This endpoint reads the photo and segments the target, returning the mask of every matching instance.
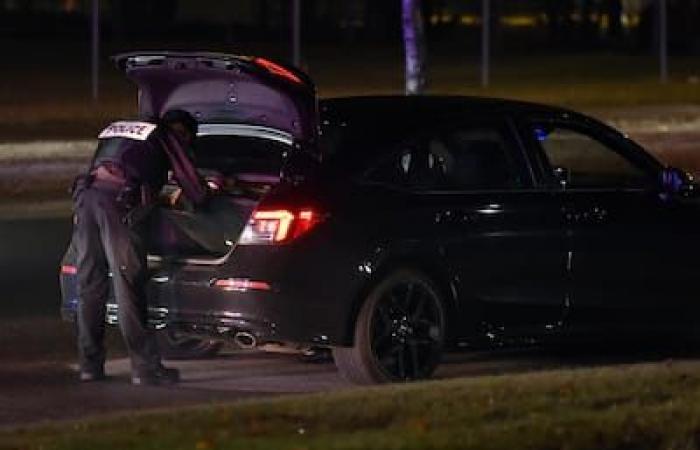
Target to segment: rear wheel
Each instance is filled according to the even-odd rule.
[[[219,352],[223,345],[223,342],[218,340],[195,337],[184,335],[165,328],[156,332],[156,338],[159,350],[162,358],[170,360],[195,359],[201,359],[214,357]]]
[[[441,360],[445,331],[445,311],[439,292],[429,278],[414,270],[398,270],[383,280],[370,292],[359,313],[355,326],[353,347],[337,347],[333,349],[334,359],[341,375],[349,381],[364,384],[415,380],[429,378]]]

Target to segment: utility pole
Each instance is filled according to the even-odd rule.
[[[426,62],[426,47],[422,13],[421,12],[421,0],[402,0],[402,21],[405,57],[405,91],[407,95],[419,95],[425,92],[427,85]]]
[[[661,84],[666,84],[668,81],[668,33],[667,10],[667,0],[658,0],[657,4],[658,14],[658,28],[659,62],[659,75]]]
[[[92,97],[93,101],[97,101],[99,96],[99,43],[100,39],[99,28],[99,0],[92,0],[91,29],[91,69],[92,91]]]
[[[292,8],[292,43],[293,47],[292,52],[292,57],[293,65],[300,68],[301,62],[301,0],[292,0],[293,3]]]
[[[481,87],[488,87],[490,80],[490,35],[491,7],[490,0],[482,0],[482,12],[481,55]]]

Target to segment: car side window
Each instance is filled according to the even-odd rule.
[[[449,190],[508,189],[523,187],[523,180],[516,161],[504,133],[496,127],[485,127],[461,128],[451,130],[430,138],[428,148],[428,162],[436,173],[440,188]]]
[[[402,143],[387,158],[381,159],[366,173],[366,178],[375,182],[380,182],[412,189],[427,190],[457,190],[510,189],[522,186],[523,182],[517,165],[511,154],[504,135],[497,127],[462,127],[435,131],[424,135],[419,139],[413,139]]]
[[[649,186],[652,180],[648,172],[615,150],[613,146],[592,135],[591,133],[565,125],[555,125],[535,124],[532,129],[534,136],[539,143],[557,177],[569,188],[637,188]]]
[[[397,147],[388,157],[382,158],[378,161],[367,171],[366,178],[371,181],[409,188],[432,188],[435,183],[433,175],[429,166],[424,144],[422,139],[412,139],[401,143]]]

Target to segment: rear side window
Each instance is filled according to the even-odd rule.
[[[369,169],[365,177],[371,181],[378,182],[402,187],[423,188],[429,189],[435,186],[436,181],[435,176],[428,164],[427,155],[422,140],[417,139],[415,140],[409,140],[398,145],[396,149],[387,157],[381,159]]]
[[[514,156],[513,149],[505,132],[495,126],[463,126],[427,133],[419,137],[407,140],[399,145],[387,157],[376,162],[366,173],[366,178],[371,181],[385,183],[402,187],[429,190],[497,190],[518,188],[524,186],[524,178],[521,173],[520,165]]]
[[[478,128],[457,129],[430,138],[428,149],[429,162],[435,165],[441,176],[440,184],[442,188],[459,190],[464,189],[509,189],[523,186],[523,180],[512,150],[503,131],[496,128],[489,128],[482,127]]]

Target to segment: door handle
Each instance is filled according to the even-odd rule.
[[[469,211],[453,210],[446,210],[435,213],[433,220],[437,224],[465,224],[474,223],[477,217],[474,213]]]
[[[562,208],[562,214],[568,223],[591,224],[602,223],[606,221],[608,216],[608,211],[604,208],[597,206],[583,208],[579,208],[566,206]]]
[[[595,206],[589,211],[589,220],[595,223],[601,223],[606,221],[608,215],[608,211],[604,208]]]

